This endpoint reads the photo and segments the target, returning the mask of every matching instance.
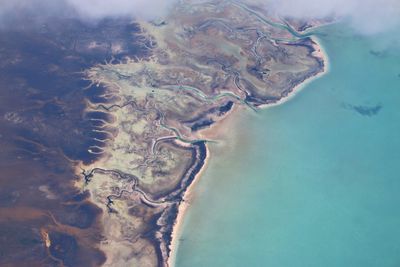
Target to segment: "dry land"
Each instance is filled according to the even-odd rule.
[[[102,97],[109,99],[108,104],[88,103],[87,113],[98,113],[103,135],[98,141],[107,144],[101,147],[92,146],[89,151],[102,157],[91,165],[81,165],[79,171],[83,178],[77,186],[91,193],[91,200],[103,210],[102,220],[104,239],[100,245],[106,256],[105,266],[168,266],[171,250],[172,232],[185,192],[203,167],[207,158],[207,142],[216,140],[207,140],[208,133],[213,126],[226,117],[235,114],[230,112],[236,105],[255,110],[263,105],[276,103],[290,94],[296,86],[324,70],[324,62],[317,45],[312,39],[293,33],[293,28],[266,10],[255,5],[245,5],[238,1],[180,1],[163,20],[149,22],[139,21],[143,45],[149,52],[145,58],[128,58],[123,61],[97,65],[87,70],[86,77],[94,85],[107,89]],[[299,21],[294,28],[301,28]]]

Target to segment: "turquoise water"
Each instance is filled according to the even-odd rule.
[[[287,103],[261,111],[257,114],[246,114],[240,120],[240,125],[234,128],[236,135],[227,136],[226,143],[230,145],[226,150],[211,143],[212,158],[210,164],[195,189],[195,196],[185,218],[176,258],[176,267],[231,266],[309,267],[352,266],[373,267],[400,266],[400,52],[385,42],[385,36],[358,36],[343,25],[334,25],[322,29],[320,38],[330,58],[330,73],[314,81]]]

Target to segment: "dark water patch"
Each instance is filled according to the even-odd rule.
[[[92,147],[94,146],[101,147],[105,147],[105,142],[96,140],[93,140],[95,141],[90,141],[92,142],[88,143],[88,147]]]
[[[278,101],[281,98],[273,96],[267,97],[263,97],[258,95],[254,95],[256,94],[252,92],[250,95],[250,93],[246,94],[245,101],[247,103],[252,104],[255,106],[257,106],[268,103],[274,103]]]
[[[370,117],[378,115],[378,114],[381,110],[383,107],[383,106],[379,104],[371,106],[363,105],[353,105],[344,103],[343,102],[342,107],[346,109],[352,110],[363,116]]]
[[[219,109],[219,114],[220,116],[223,115],[231,110],[234,104],[233,101],[228,101],[226,104],[220,107],[219,107],[218,111]]]
[[[107,98],[103,96],[90,96],[92,97],[88,97],[89,101],[94,104],[104,104],[111,103],[115,100],[114,98],[112,99]]]
[[[107,95],[107,90],[104,86],[100,85],[93,85],[85,89],[85,95],[88,100],[92,103],[97,104],[106,104],[111,103],[119,99],[115,96],[111,96],[111,97]]]
[[[107,124],[103,121],[99,120],[90,120],[90,119],[87,121],[89,125],[93,128],[100,129]]]
[[[109,114],[105,112],[97,111],[90,111],[85,114],[85,119],[88,120],[93,119],[102,120],[106,122],[111,123],[114,121],[114,118]]]
[[[373,56],[380,58],[383,58],[387,56],[388,55],[387,51],[381,50],[383,51],[374,50],[370,50],[369,53]]]
[[[197,131],[197,130],[205,128],[213,124],[215,121],[211,119],[206,118],[200,121],[195,123],[191,126],[191,130],[193,131]]]
[[[72,201],[76,202],[80,202],[88,198],[90,194],[88,191],[85,191],[81,192],[73,196],[71,200]]]
[[[286,44],[284,45],[293,46],[299,46],[307,48],[310,54],[315,50],[313,46],[313,42],[311,38],[309,37],[304,37],[306,38],[301,38],[295,41],[296,42],[290,42],[288,43],[282,42]]]
[[[112,138],[112,137],[109,133],[96,131],[92,131],[89,135],[91,137],[96,138],[100,140],[106,140]]]
[[[209,119],[209,115],[213,115],[222,116],[232,109],[234,102],[232,101],[228,101],[223,105],[219,107],[213,107],[203,112],[195,117],[194,117],[181,122],[191,128],[192,131],[196,131],[203,128],[207,127],[213,124],[215,121],[210,118]]]
[[[88,149],[85,150],[78,149],[70,144],[71,143],[66,143],[62,144],[62,149],[65,154],[69,158],[80,158],[83,162],[88,163],[90,163],[96,161],[98,157],[95,155],[90,153],[88,150],[89,147],[93,145],[105,145],[102,143],[98,142],[94,140],[90,140],[82,144],[82,146],[83,146]]]

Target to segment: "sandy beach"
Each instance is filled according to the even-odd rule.
[[[207,155],[205,160],[204,165],[201,169],[196,175],[193,181],[186,190],[183,197],[183,201],[180,203],[176,220],[175,221],[171,235],[172,240],[170,246],[171,253],[168,259],[167,265],[170,267],[174,266],[177,247],[178,245],[180,230],[181,232],[184,217],[186,213],[187,209],[190,205],[190,200],[193,195],[193,190],[200,177],[203,173],[207,167],[210,156],[209,148],[206,145],[207,151]]]
[[[205,160],[204,165],[196,175],[193,181],[186,190],[184,194],[182,203],[179,206],[178,214],[174,224],[171,236],[172,240],[170,246],[170,254],[167,263],[169,267],[173,267],[175,264],[177,250],[179,243],[179,237],[181,233],[184,217],[190,205],[190,201],[194,196],[194,189],[201,176],[206,169],[211,156],[209,147],[206,144],[207,152],[207,156]],[[268,108],[282,104],[288,101],[292,98],[302,89],[311,82],[327,73],[329,70],[329,60],[324,49],[320,44],[318,38],[313,37],[312,40],[315,42],[313,55],[323,60],[324,66],[323,70],[315,75],[307,79],[303,82],[293,88],[289,94],[278,101],[274,103],[271,103],[259,106],[259,108]],[[233,109],[220,121],[215,125],[201,132],[201,136],[209,140],[220,140],[220,138],[227,135],[234,128],[232,124],[235,124],[235,113],[241,112],[246,107],[235,105]]]

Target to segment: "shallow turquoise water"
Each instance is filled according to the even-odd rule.
[[[342,25],[334,25],[321,30],[324,35],[319,37],[330,58],[331,72],[310,84],[290,101],[282,105],[265,110],[256,115],[247,114],[237,129],[239,141],[232,141],[231,148],[211,158],[210,165],[196,187],[196,195],[186,216],[176,257],[176,267],[225,266],[266,266],[277,267],[350,266],[375,267],[400,266],[400,52],[385,43],[385,36],[358,36]],[[352,106],[360,109],[382,106],[375,115],[368,116],[357,111]],[[211,147],[212,152],[219,149]]]

